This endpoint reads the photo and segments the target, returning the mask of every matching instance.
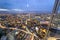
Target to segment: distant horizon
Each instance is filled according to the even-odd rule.
[[[26,11],[19,9],[0,9],[0,11],[6,11],[13,12],[11,11],[16,12],[36,12],[45,13],[49,12],[50,13],[52,12],[47,11],[43,12],[45,11]]]

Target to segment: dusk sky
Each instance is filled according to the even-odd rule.
[[[16,10],[17,8],[17,10],[30,11],[39,11],[46,12],[44,11],[49,12],[51,12],[53,7],[54,3],[55,0],[0,0],[0,9],[6,9],[10,10],[15,9]]]

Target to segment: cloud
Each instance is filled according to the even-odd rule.
[[[11,9],[14,11],[23,11],[25,10],[19,9]]]
[[[0,11],[11,11],[8,9],[0,9]]]
[[[19,9],[0,9],[0,11],[23,11],[25,10]]]

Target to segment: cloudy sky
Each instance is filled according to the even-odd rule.
[[[8,9],[11,10],[12,9],[17,10],[15,9],[19,10],[30,11],[45,11],[50,12],[52,10],[54,3],[55,0],[0,0],[0,9],[6,9],[4,10]]]

